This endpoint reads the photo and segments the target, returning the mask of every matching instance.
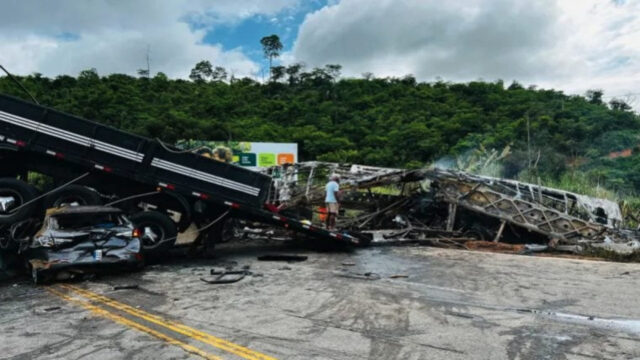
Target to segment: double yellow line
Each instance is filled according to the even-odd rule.
[[[165,319],[104,296],[76,286],[65,284],[58,285],[74,294],[89,300],[84,300],[69,296],[58,289],[51,287],[45,288],[51,293],[65,300],[82,306],[97,315],[105,317],[116,322],[149,334],[169,343],[181,347],[186,351],[200,356],[207,359],[222,360],[217,356],[209,353],[130,319],[107,310],[110,307],[132,316],[135,319],[141,319],[171,331],[233,354],[248,360],[276,360],[272,357],[258,352],[179,323]],[[103,305],[104,307],[95,306],[97,304]]]

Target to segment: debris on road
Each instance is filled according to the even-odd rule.
[[[389,278],[393,279],[402,278],[407,278],[410,276],[403,274],[397,274],[389,276]]]
[[[350,272],[340,272],[335,274],[339,277],[366,280],[378,280],[382,278],[379,274],[371,272],[360,273]]]
[[[285,254],[270,254],[266,255],[263,255],[258,257],[257,259],[261,261],[276,261],[297,262],[306,261],[308,258],[308,256],[295,255]]]
[[[405,242],[423,242],[431,245],[464,248],[488,247],[484,243],[472,244],[476,241],[522,245],[529,244],[527,248],[510,248],[512,252],[552,250],[579,253],[587,253],[596,249],[621,254],[630,254],[640,249],[640,232],[625,228],[620,208],[615,202],[542,186],[506,179],[502,179],[437,168],[412,170],[373,167],[360,165],[317,162],[304,162],[298,164],[272,167],[265,172],[270,175],[279,175],[275,181],[272,201],[282,203],[282,212],[296,213],[311,218],[324,203],[324,184],[329,174],[338,174],[341,178],[341,188],[344,192],[338,226],[374,244],[397,244]]]
[[[226,269],[221,271],[213,269],[210,272],[211,275],[218,275],[212,279],[199,278],[200,280],[208,284],[229,284],[239,282],[247,276],[253,274],[246,267],[241,270],[230,270]]]
[[[124,290],[139,289],[139,285],[135,284],[130,284],[132,285],[118,285],[113,287],[114,292],[115,291],[120,290]]]

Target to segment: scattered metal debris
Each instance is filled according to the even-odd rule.
[[[135,289],[139,289],[139,285],[137,284],[131,284],[129,285],[118,285],[113,287],[113,290],[126,290]]]
[[[229,284],[238,282],[244,279],[245,277],[250,275],[258,277],[262,276],[262,274],[255,274],[249,270],[251,269],[250,265],[243,265],[239,271],[234,269],[236,265],[232,264],[222,269],[217,269],[215,268],[210,270],[210,275],[214,275],[213,279],[200,278],[201,281],[210,284]]]
[[[382,278],[379,274],[371,272],[360,273],[350,272],[342,272],[335,274],[340,277],[357,279],[366,280],[378,280]]]
[[[403,278],[407,278],[410,276],[403,274],[395,274],[388,277],[392,279]]]
[[[230,270],[226,269],[221,271],[213,269],[210,272],[211,275],[218,275],[211,279],[200,278],[200,280],[208,284],[229,284],[238,282],[245,278],[248,275],[252,275],[248,268],[244,268],[241,270]]]
[[[271,201],[279,204],[282,212],[288,212],[310,220],[321,211],[324,200],[324,186],[329,175],[336,174],[341,176],[341,189],[344,193],[338,227],[349,230],[351,234],[368,239],[373,244],[395,244],[415,242],[438,246],[469,248],[471,240],[528,245],[517,251],[533,252],[555,250],[583,253],[590,249],[599,248],[622,254],[628,254],[640,249],[639,231],[624,228],[620,207],[615,202],[542,186],[512,180],[495,178],[436,168],[432,169],[407,170],[321,162],[308,162],[271,168],[265,171],[276,178]]]
[[[263,255],[258,257],[257,259],[261,261],[276,261],[297,262],[305,261],[309,258],[306,256],[297,255],[281,254],[270,254],[266,255]]]

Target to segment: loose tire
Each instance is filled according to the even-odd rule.
[[[493,233],[485,227],[477,224],[473,224],[469,229],[463,232],[463,237],[475,239],[479,241],[491,241],[495,237],[495,233]]]
[[[77,205],[102,205],[102,200],[99,194],[95,191],[84,186],[71,184],[46,196],[44,201],[45,209],[65,206],[66,205],[72,206]]]
[[[37,197],[37,190],[32,186],[23,181],[12,178],[0,178],[0,224],[12,224],[30,217],[34,215],[39,207],[38,201],[23,205]]]
[[[177,227],[173,220],[168,216],[162,213],[155,211],[144,211],[132,215],[130,218],[135,227],[142,231],[142,236],[141,240],[143,251],[146,255],[157,256],[164,254],[174,246],[177,234]]]

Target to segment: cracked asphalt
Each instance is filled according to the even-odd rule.
[[[105,276],[68,285],[34,286],[24,279],[0,285],[0,359],[176,359],[199,358],[242,359],[640,359],[640,309],[638,305],[640,265],[418,247],[397,247],[360,249],[350,252],[317,252],[272,245],[243,243],[239,245],[220,247],[215,258],[194,260],[182,257],[135,273]],[[211,278],[210,268],[250,266],[251,275],[234,284],[212,285],[201,282],[201,278]],[[307,261],[291,263],[258,261],[255,257],[270,253],[294,253],[309,256]],[[114,290],[114,285],[138,285],[137,289]]]

